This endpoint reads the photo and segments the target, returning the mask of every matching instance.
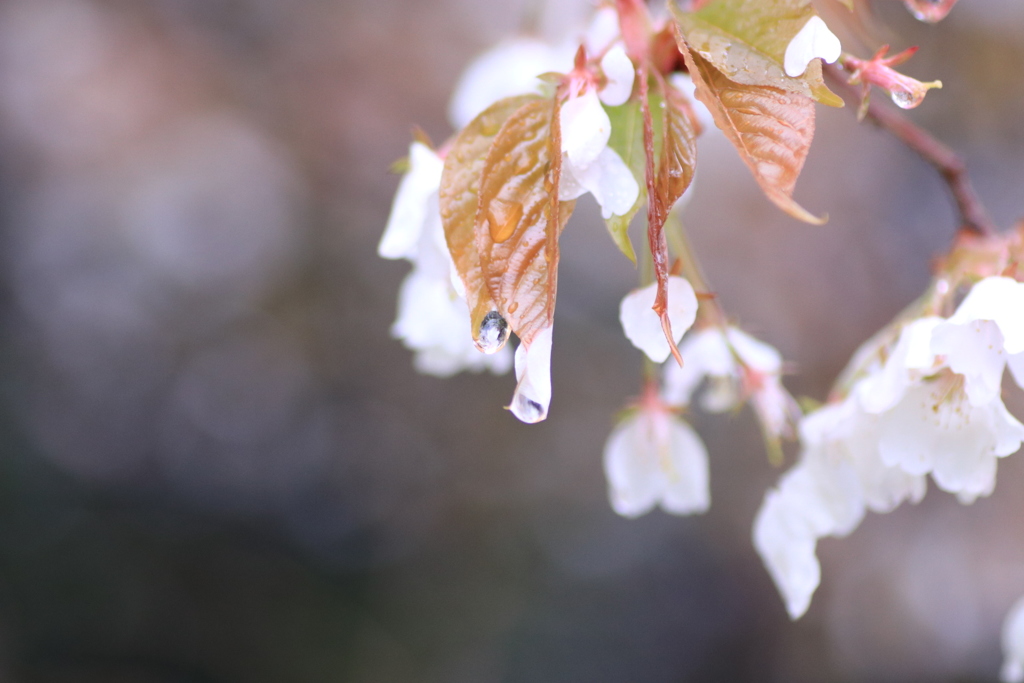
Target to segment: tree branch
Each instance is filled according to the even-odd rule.
[[[972,186],[963,160],[953,150],[891,108],[871,101],[867,109],[866,118],[893,135],[935,168],[946,183],[954,200],[961,219],[962,229],[982,235],[992,235],[998,232]],[[824,72],[831,84],[845,95],[859,99],[861,95],[856,87],[848,83],[842,70],[835,65],[824,64]]]

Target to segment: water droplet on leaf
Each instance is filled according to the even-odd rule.
[[[523,215],[523,205],[518,202],[504,200],[500,198],[494,198],[487,207],[487,219],[489,230],[492,240],[496,243],[501,243],[511,238]]]
[[[493,354],[502,348],[508,339],[509,333],[507,321],[496,311],[490,311],[484,318],[479,327],[478,336],[475,340],[477,348],[485,354]]]

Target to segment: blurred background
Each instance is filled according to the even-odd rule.
[[[868,519],[848,538],[820,543],[824,579],[807,616],[792,624],[749,541],[753,514],[780,471],[768,465],[752,415],[692,416],[711,453],[712,509],[703,517],[620,519],[609,508],[600,455],[615,413],[639,388],[640,357],[618,327],[618,303],[637,275],[608,239],[592,200],[582,200],[563,237],[551,418],[538,426],[522,425],[505,411],[515,378],[465,374],[444,381],[414,373],[409,352],[388,335],[406,263],[379,260],[375,252],[398,180],[388,167],[406,154],[414,124],[440,142],[450,134],[446,99],[470,58],[522,27],[556,41],[579,29],[589,0],[434,0],[0,0],[0,682],[394,682],[987,681],[997,677],[1002,615],[1024,590],[1024,465],[1019,454],[1002,462],[996,495],[967,508],[934,489],[922,504]],[[832,216],[824,229],[798,224],[770,206],[721,136],[702,139],[696,194],[683,215],[712,282],[730,314],[792,361],[791,391],[820,399],[855,347],[918,295],[955,232],[952,208],[934,171],[847,111],[819,110],[819,132],[796,196],[810,211]],[[874,4],[895,49],[923,47],[906,72],[945,85],[910,115],[966,155],[978,190],[1000,225],[1008,228],[1023,215],[1024,5],[1018,0],[965,0],[937,27],[916,23],[895,0]],[[1014,388],[1007,403],[1024,417],[1024,401]]]

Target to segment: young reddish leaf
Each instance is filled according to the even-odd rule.
[[[733,144],[768,198],[789,215],[812,224],[821,225],[828,219],[814,217],[791,198],[807,154],[814,134],[814,103],[808,96],[771,87],[739,84],[731,81],[697,54],[692,54],[680,36],[678,42],[696,89],[696,96],[711,112],[716,124]]]
[[[654,167],[654,124],[650,109],[650,100],[648,96],[647,70],[646,65],[641,65],[639,74],[640,80],[640,109],[643,116],[644,174],[647,187],[647,243],[654,268],[654,277],[657,282],[657,293],[652,307],[662,321],[662,327],[669,348],[679,365],[683,366],[683,357],[679,352],[672,330],[672,322],[669,318],[669,244],[665,237],[665,224],[672,206],[666,202],[667,194],[672,185],[666,179],[666,187],[662,186],[662,175]],[[663,128],[662,151],[663,161],[675,155],[666,154],[666,148],[670,143],[665,137],[669,130],[667,123]]]
[[[479,200],[479,182],[492,142],[507,119],[524,105],[539,99],[532,94],[504,99],[494,104],[482,113],[459,133],[446,157],[441,182],[439,200],[447,244],[457,271],[464,285],[471,318],[472,336],[480,349],[494,353],[504,341],[503,337],[496,348],[481,337],[481,325],[488,313],[498,308],[489,291],[481,267],[480,257],[474,234],[474,229]]]
[[[682,94],[666,82],[665,86],[662,145],[657,177],[658,200],[666,207],[666,214],[687,189],[692,180],[696,163],[696,134],[688,103]]]
[[[786,50],[792,40],[815,14],[810,0],[716,0],[697,12],[688,13],[671,4],[677,26],[691,48],[731,80],[742,85],[769,86],[810,96],[828,106],[843,107],[843,100],[829,90],[823,81],[820,60],[813,59],[802,76],[792,77],[786,74],[784,64]]]
[[[575,202],[559,202],[558,195],[561,166],[561,146],[557,101],[539,100],[525,104],[509,117],[493,141],[483,167],[474,231],[482,273],[497,310],[524,344],[529,345],[540,330],[552,325],[557,281],[558,237],[573,209]]]

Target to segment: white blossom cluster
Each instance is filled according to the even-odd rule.
[[[994,492],[998,459],[1018,451],[1024,439],[1024,426],[1005,409],[1001,392],[1005,368],[1024,389],[1024,283],[1000,275],[980,278],[950,316],[922,315],[869,341],[854,357],[839,396],[805,416],[782,384],[783,359],[777,350],[717,316],[712,325],[707,316],[696,329],[698,298],[690,281],[675,275],[668,277],[668,319],[684,365],[669,359],[670,346],[654,306],[657,290],[655,283],[631,292],[621,302],[620,319],[626,338],[655,364],[667,363],[659,378],[648,374],[644,393],[611,432],[603,452],[611,505],[616,513],[633,519],[658,507],[679,516],[707,511],[710,504],[708,452],[696,431],[681,417],[695,401],[707,412],[726,412],[750,403],[770,447],[785,438],[799,438],[801,449],[797,462],[766,495],[753,523],[753,541],[793,620],[805,614],[822,576],[815,549],[820,538],[851,534],[868,511],[886,514],[908,500],[916,504],[925,495],[928,479],[966,504]],[[633,92],[636,69],[625,49],[615,9],[603,6],[578,41],[553,46],[528,37],[507,42],[480,57],[464,74],[450,103],[450,120],[458,130],[499,99],[550,89],[538,76],[550,72],[566,74],[567,97],[559,110],[562,154],[559,199],[566,202],[591,193],[605,219],[629,214],[641,194],[636,177],[609,142],[612,123],[605,108],[626,104]],[[447,247],[437,200],[445,154],[415,141],[379,250],[381,257],[408,259],[414,267],[402,286],[393,334],[414,351],[419,371],[444,377],[465,369],[505,373],[514,365],[518,384],[509,409],[524,423],[545,419],[552,396],[550,369],[553,327],[544,328],[513,354],[506,348],[483,354],[473,342],[464,292]],[[793,78],[804,73],[813,58],[833,62],[840,57],[840,42],[816,15],[794,36],[785,53],[784,71]],[[1024,597],[1009,613],[1005,627],[1003,681],[1024,682]],[[574,68],[573,56],[579,44],[598,60],[586,69]],[[671,83],[690,97],[694,86],[685,74],[673,73]],[[696,100],[693,108],[705,128],[713,128],[713,118]]]
[[[905,323],[894,343],[865,349],[854,356],[857,362],[867,361],[845,398],[806,415],[799,428],[803,449],[798,463],[768,492],[754,523],[754,541],[793,618],[803,615],[820,580],[820,568],[814,549],[819,537],[847,535],[858,525],[866,510],[887,513],[906,500],[917,502],[924,496],[928,474],[938,488],[955,494],[965,505],[994,491],[998,459],[1018,451],[1024,438],[1024,426],[1006,410],[999,391],[1006,366],[1018,385],[1024,386],[1024,284],[1005,277],[989,277],[976,284],[951,317],[926,316]]]

